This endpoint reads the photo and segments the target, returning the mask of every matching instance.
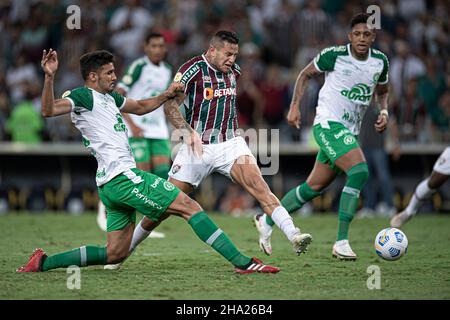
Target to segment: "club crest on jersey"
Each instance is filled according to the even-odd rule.
[[[173,174],[177,173],[181,168],[181,167],[182,166],[177,164],[173,166],[172,171]]]

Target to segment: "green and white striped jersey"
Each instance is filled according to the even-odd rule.
[[[131,168],[135,168],[136,166],[128,141],[127,132],[127,128],[122,118],[120,110],[125,104],[126,99],[117,92],[103,94],[87,87],[80,87],[64,93],[62,98],[69,100],[72,104],[71,119],[77,129],[81,132],[84,145],[91,153],[96,158],[98,165],[96,176],[96,185],[101,186],[119,174]]]
[[[171,82],[172,78],[172,70],[169,64],[161,62],[158,66],[151,62],[146,55],[134,61],[127,69],[118,86],[126,91],[128,97],[138,100],[145,99],[158,95],[167,89]],[[130,114],[131,118],[136,125],[143,129],[144,137],[155,139],[169,139],[169,132],[163,108],[161,107],[150,113],[143,115]],[[131,130],[129,130],[129,136],[133,136]]]
[[[377,84],[386,84],[388,81],[388,75],[389,63],[385,54],[378,50],[370,48],[368,57],[365,61],[358,60],[352,56],[350,49],[350,43],[345,46],[332,46],[321,51],[315,58],[313,62],[317,70],[325,73],[325,82],[319,93],[318,103],[314,125],[319,123],[325,128],[329,128],[328,121],[340,122],[351,131],[354,135],[358,135],[360,131],[361,122],[365,112],[371,101],[375,88]]]

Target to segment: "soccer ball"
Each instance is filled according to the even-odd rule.
[[[404,255],[406,254],[408,245],[408,240],[405,234],[401,230],[394,228],[385,228],[378,233],[375,239],[375,249],[377,254],[383,259],[392,261],[400,259]]]

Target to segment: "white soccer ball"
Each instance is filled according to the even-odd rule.
[[[394,228],[385,228],[378,233],[375,239],[375,249],[377,254],[383,259],[392,261],[400,259],[404,255],[406,254],[408,246],[408,240],[404,232],[398,229]]]

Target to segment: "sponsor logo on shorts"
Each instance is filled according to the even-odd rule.
[[[344,144],[349,145],[353,144],[355,141],[355,140],[354,136],[350,135],[346,135],[348,136],[345,136],[343,140]]]
[[[162,208],[161,206],[156,203],[152,200],[150,199],[145,195],[139,192],[140,191],[136,188],[134,188],[132,192],[138,199],[142,200],[145,204],[157,209],[161,210]]]
[[[324,145],[324,147],[328,152],[331,157],[335,157],[337,154],[336,152],[330,144],[330,143],[326,138],[323,132],[322,131],[319,135]]]
[[[351,132],[347,129],[343,129],[341,130],[336,134],[334,135],[335,139],[339,139],[341,137],[345,134]]]
[[[181,168],[181,167],[182,166],[177,164],[173,166],[172,169],[172,173],[174,174],[178,172]]]
[[[173,191],[175,188],[175,186],[171,183],[167,181],[166,180],[163,184],[164,188],[168,191]]]
[[[155,187],[156,189],[158,185],[162,179],[163,178],[158,177],[151,186],[151,187],[155,189]]]

